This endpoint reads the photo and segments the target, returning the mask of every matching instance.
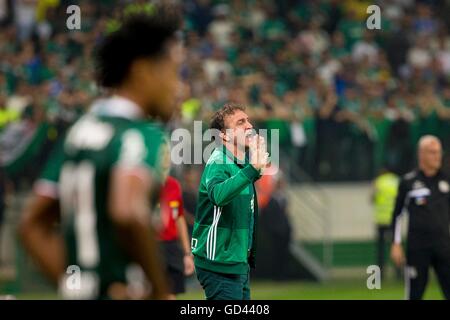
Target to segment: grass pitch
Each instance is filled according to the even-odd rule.
[[[381,289],[377,289],[369,290],[366,286],[366,279],[359,280],[355,279],[347,280],[341,279],[331,281],[324,283],[300,282],[259,282],[255,281],[251,284],[252,296],[253,300],[404,300],[404,287],[402,281],[385,280],[381,285]],[[24,293],[15,295],[16,299],[33,300],[49,300],[58,299],[57,294],[50,292],[35,292],[33,293]],[[431,278],[425,293],[424,299],[429,300],[442,300],[443,296],[436,280]],[[197,283],[193,288],[191,285],[186,293],[178,296],[178,300],[204,300],[204,295],[202,290]],[[6,294],[3,291],[0,295]]]
[[[404,300],[404,289],[403,282],[391,281],[382,282],[381,289],[369,290],[366,285],[366,279],[357,280],[353,279],[351,280],[337,280],[321,284],[306,282],[254,282],[251,286],[252,299],[257,300]],[[425,293],[424,299],[429,300],[442,300],[443,296],[436,281],[433,278],[430,282]],[[179,296],[178,299],[183,300],[200,300],[204,299],[204,295],[201,289],[195,289]]]

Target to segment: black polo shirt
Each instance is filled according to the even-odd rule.
[[[415,170],[403,176],[400,182],[392,221],[396,240],[400,239],[400,235],[401,229],[399,225],[399,218],[405,208],[408,213],[409,219],[407,238],[408,248],[421,248],[437,246],[450,246],[450,182],[448,177],[440,171],[435,176],[429,177],[425,176],[423,172],[419,170]]]

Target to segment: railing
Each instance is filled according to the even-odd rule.
[[[285,173],[290,185],[289,190],[290,212],[293,228],[294,226],[294,240],[298,242],[315,241],[322,243],[321,254],[321,262],[327,270],[332,267],[333,257],[333,247],[331,229],[332,226],[330,202],[327,194],[321,188],[299,165],[289,160],[281,164],[282,169]],[[280,154],[280,159],[290,159],[288,155]]]

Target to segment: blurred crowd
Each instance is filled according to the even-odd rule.
[[[211,113],[228,101],[243,103],[259,128],[279,129],[283,165],[293,177],[300,167],[316,180],[369,180],[386,164],[399,173],[407,172],[414,164],[415,144],[421,135],[431,133],[440,137],[447,151],[450,145],[450,2],[443,0],[426,1],[400,0],[369,1],[359,0],[274,0],[188,0],[179,1],[185,13],[184,37],[186,52],[186,60],[182,69],[183,81],[180,104],[171,126],[191,128],[193,120],[209,120]],[[0,0],[0,145],[11,145],[23,132],[35,130],[46,122],[48,147],[84,112],[92,100],[101,93],[93,78],[92,56],[95,45],[112,24],[110,19],[120,15],[124,7],[149,1]],[[66,7],[77,3],[81,9],[81,30],[68,30]],[[366,25],[368,5],[377,4],[381,9],[381,29],[369,30]]]

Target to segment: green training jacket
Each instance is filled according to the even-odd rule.
[[[254,183],[260,176],[260,172],[251,165],[246,158],[245,163],[240,163],[229,150],[222,146],[214,150],[204,169],[201,180],[192,238],[192,252],[194,256],[195,266],[201,268],[215,272],[231,274],[248,274],[249,266],[254,268],[255,264],[256,241],[255,240],[258,211],[256,192]]]

